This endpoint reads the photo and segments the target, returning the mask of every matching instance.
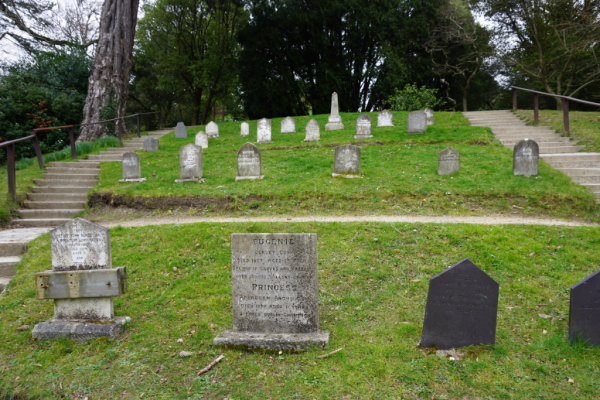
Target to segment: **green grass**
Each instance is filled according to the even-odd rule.
[[[52,301],[36,300],[33,273],[51,268],[49,234],[34,240],[7,292],[1,296],[0,396],[45,399],[71,398],[176,399],[395,399],[399,398],[418,399],[588,399],[597,398],[600,349],[567,343],[569,287],[595,271],[600,263],[600,228],[544,227],[360,223],[346,224],[239,224],[177,225],[111,229],[113,265],[128,267],[129,292],[115,300],[116,315],[133,317],[123,336],[115,342],[100,340],[84,345],[68,341],[38,342],[31,339],[31,327],[53,316]],[[321,328],[331,332],[329,349],[295,353],[270,353],[214,348],[211,341],[220,332],[232,328],[231,263],[230,234],[240,232],[317,232]],[[474,347],[462,361],[452,361],[417,347],[420,338],[429,278],[467,256],[500,284],[496,345]],[[208,373],[198,378],[195,374],[222,353],[226,357]],[[335,356],[317,360],[316,356],[343,347]],[[184,360],[177,355],[184,350],[195,354]],[[30,325],[30,330],[17,331],[21,325]]]
[[[600,112],[586,112],[570,111],[570,137],[580,145],[586,145],[585,151],[592,152],[600,152]],[[538,126],[550,126],[559,133],[564,134],[564,124],[562,111],[548,110],[540,110]],[[533,125],[534,117],[532,110],[519,110],[515,113],[521,118],[524,119],[531,125]]]
[[[207,182],[177,184],[173,181],[179,178],[179,147],[194,141],[193,136],[201,127],[189,128],[189,139],[175,139],[173,132],[161,138],[160,150],[156,152],[140,152],[142,176],[148,178],[144,183],[126,184],[117,182],[122,176],[121,165],[117,163],[103,163],[99,184],[93,189],[92,203],[168,209],[192,207],[191,213],[217,213],[238,215],[305,214],[365,214],[369,213],[402,214],[416,213],[431,214],[481,215],[498,213],[568,217],[597,220],[599,215],[594,195],[544,163],[540,161],[540,176],[527,178],[512,176],[512,151],[494,140],[488,128],[467,126],[468,122],[460,113],[436,113],[436,125],[428,127],[428,133],[423,135],[406,135],[406,113],[396,112],[394,128],[374,128],[374,138],[362,141],[361,160],[362,179],[332,178],[335,144],[352,143],[358,114],[342,114],[346,130],[322,133],[321,142],[303,143],[305,125],[309,117],[297,117],[297,134],[278,134],[280,119],[273,119],[273,144],[261,144],[264,180],[234,182],[237,172],[237,151],[244,142],[256,140],[256,121],[250,121],[250,138],[239,137],[239,123],[220,123],[220,137],[209,141],[209,148],[203,151],[203,175]],[[461,152],[461,172],[449,176],[437,176],[437,154],[449,145]],[[323,129],[328,116],[316,116]],[[377,113],[371,113],[375,122]]]

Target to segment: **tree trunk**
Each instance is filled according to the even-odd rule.
[[[462,101],[463,105],[463,112],[467,112],[468,111],[467,106],[467,102],[468,88],[465,88],[463,92],[463,97]]]
[[[139,0],[105,0],[102,8],[99,38],[89,80],[88,93],[83,113],[83,124],[101,121],[100,113],[104,107],[109,106],[115,109],[115,115],[110,118],[124,117],[126,103],[128,95],[132,52],[136,25]],[[106,135],[107,131],[103,124],[82,126],[78,141],[89,141]]]

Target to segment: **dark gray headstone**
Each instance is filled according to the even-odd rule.
[[[370,116],[366,114],[362,114],[357,118],[356,127],[356,134],[354,138],[355,139],[373,138],[372,131],[372,120]]]
[[[393,123],[393,115],[392,111],[388,110],[384,110],[378,113],[377,122],[377,127],[390,127],[394,126]]]
[[[175,137],[178,138],[187,138],[187,129],[183,122],[178,122],[176,127],[175,130]]]
[[[407,134],[417,134],[426,133],[427,121],[427,116],[425,112],[421,111],[413,111],[408,114],[408,127]]]
[[[447,148],[438,153],[438,175],[444,175],[451,174],[459,171],[460,167],[460,153],[456,150],[450,147]]]
[[[421,344],[425,347],[436,347],[442,350],[480,344],[495,344],[499,286],[495,281],[468,259],[464,259],[440,273],[430,279]]]
[[[180,148],[180,179],[175,181],[178,183],[189,181],[198,181],[202,179],[203,170],[202,155],[202,147],[192,144],[188,144]]]
[[[538,175],[539,153],[539,146],[535,141],[528,139],[521,140],[515,145],[513,155],[513,173],[515,176],[520,175],[528,177],[534,175]]]
[[[320,139],[320,127],[319,123],[315,119],[311,119],[307,124],[305,128],[305,141],[319,141]]]
[[[319,331],[318,285],[317,262],[317,235],[306,233],[249,233],[249,234],[231,234],[233,314],[233,332],[226,332],[214,339],[214,345],[242,345],[253,348],[276,349],[292,349],[296,350],[312,346],[323,346],[327,344],[329,334]]]
[[[295,118],[287,117],[281,120],[281,133],[295,133],[296,131],[296,122]]]
[[[158,139],[149,137],[150,138],[145,139],[143,143],[143,150],[146,151],[158,151],[159,149],[159,141]]]
[[[600,270],[598,270],[570,288],[570,294],[569,331],[569,340],[573,341],[579,338],[583,341],[595,345],[600,345]]]
[[[238,152],[238,175],[235,181],[247,179],[263,179],[262,170],[261,153],[257,146],[251,143],[247,143],[242,145]]]
[[[334,164],[334,171],[333,176],[360,177],[360,157],[361,151],[360,147],[348,144],[335,147]]]
[[[124,181],[129,180],[136,180],[141,179],[141,172],[139,156],[134,152],[125,152],[122,157],[122,173]]]

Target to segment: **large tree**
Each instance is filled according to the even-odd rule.
[[[88,86],[88,93],[84,110],[83,124],[101,121],[101,112],[107,107],[114,112],[114,116],[118,118],[125,116],[125,108],[128,95],[132,53],[138,12],[139,0],[105,0],[101,14],[99,30],[99,40],[97,45]],[[105,126],[100,124],[82,126],[78,141],[88,141],[105,135],[107,131]],[[112,116],[104,112],[103,116]]]

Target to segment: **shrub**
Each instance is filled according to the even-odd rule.
[[[444,103],[444,99],[436,98],[435,94],[436,90],[423,87],[419,89],[415,83],[414,85],[407,84],[403,90],[396,90],[396,93],[389,98],[389,102],[391,105],[391,109],[395,111],[413,111],[428,108],[432,109]]]

